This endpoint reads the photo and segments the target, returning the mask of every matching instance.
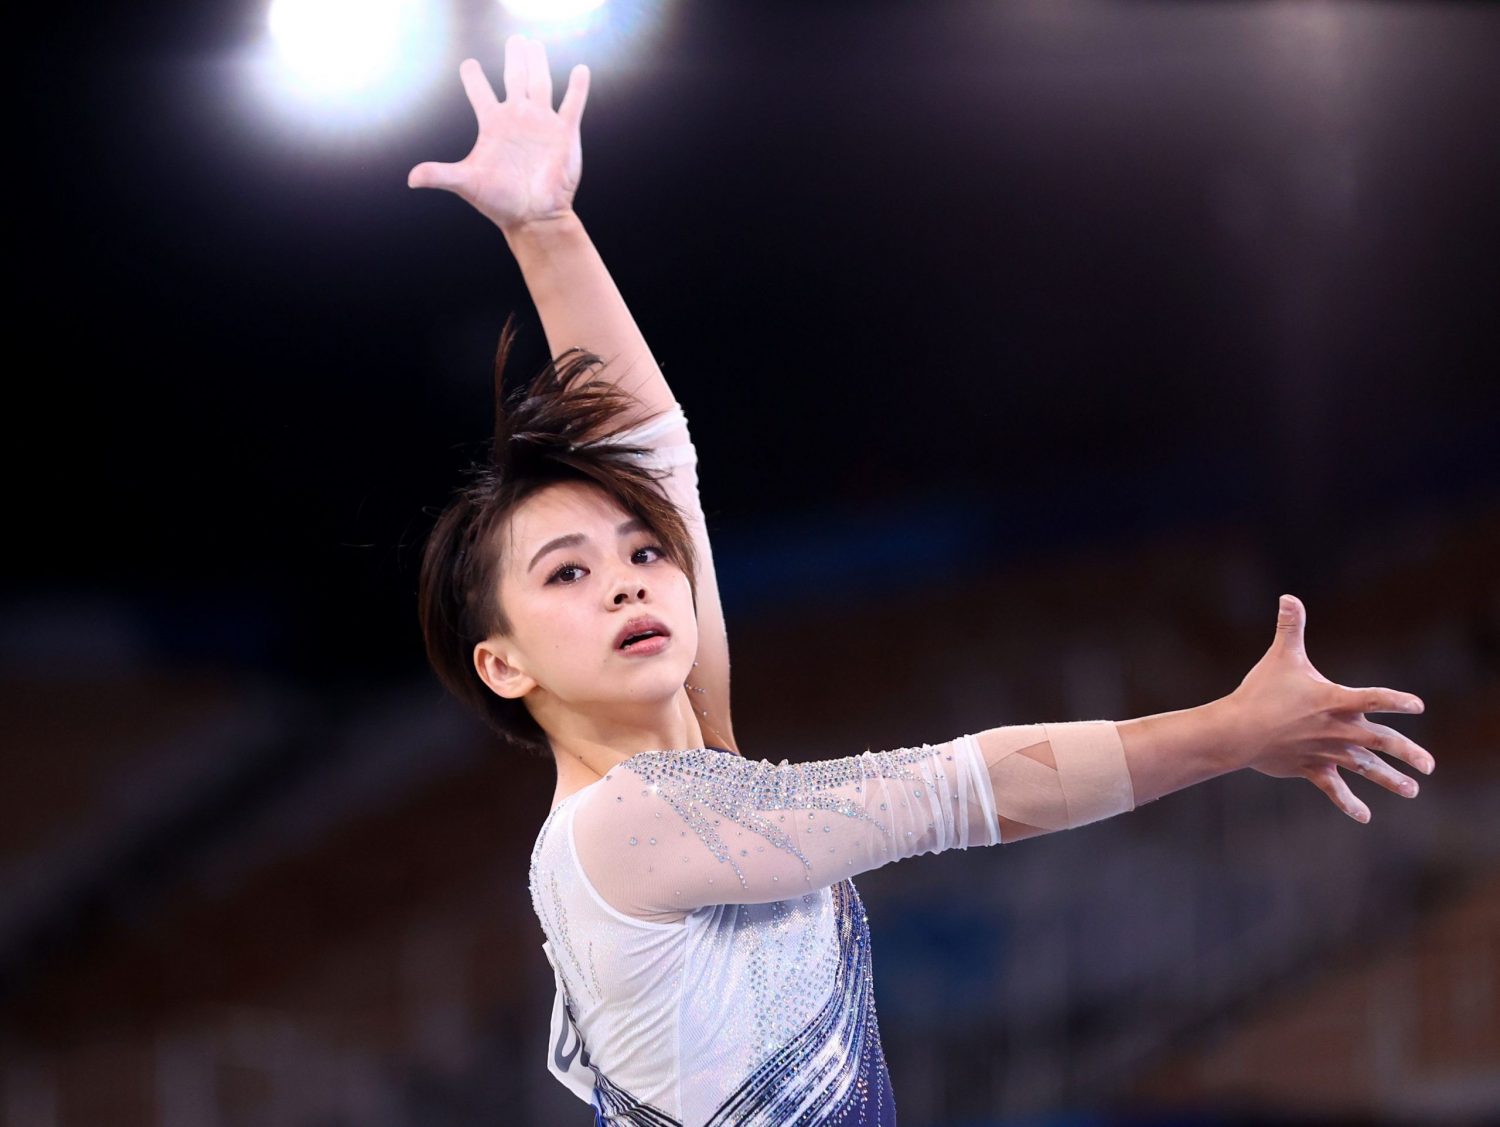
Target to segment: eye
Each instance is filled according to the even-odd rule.
[[[570,561],[559,566],[548,577],[547,584],[571,585],[579,582],[582,574],[587,574],[588,569],[580,564]],[[664,549],[656,545],[648,545],[635,549],[631,554],[632,561],[640,563],[655,563],[667,558]],[[647,559],[639,559],[644,554],[648,554]]]
[[[550,574],[547,584],[558,583],[568,585],[577,582],[577,578],[564,578],[565,573],[574,572],[585,572],[586,570],[583,566],[572,562],[562,564]]]

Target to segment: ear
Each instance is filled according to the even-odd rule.
[[[507,699],[521,699],[537,684],[515,663],[520,659],[502,639],[487,639],[476,644],[474,652],[475,667],[481,680],[496,694]]]

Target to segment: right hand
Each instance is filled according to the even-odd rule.
[[[478,137],[468,156],[456,163],[422,162],[409,172],[408,187],[445,189],[462,197],[505,231],[569,214],[581,175],[580,121],[588,93],[589,71],[585,64],[574,66],[559,110],[552,110],[552,81],[544,47],[539,42],[515,34],[507,38],[504,78],[506,101],[500,103],[476,59],[465,59],[458,70],[478,122]]]

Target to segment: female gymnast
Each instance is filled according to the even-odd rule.
[[[727,638],[686,419],[571,204],[581,177],[580,123],[590,82],[586,66],[575,66],[556,112],[547,58],[540,43],[515,35],[506,40],[503,103],[472,58],[458,70],[479,124],[476,145],[461,162],[417,164],[408,184],[456,192],[501,229],[539,311],[553,359],[519,396],[502,396],[502,372],[514,332],[507,321],[495,367],[495,444],[437,520],[422,555],[418,602],[427,653],[439,677],[511,746],[552,758],[557,787],[533,850],[529,884],[556,982],[549,1069],[609,1124],[669,1125],[895,1124],[894,1103],[876,1021],[867,922],[850,877],[912,855],[1004,843],[1102,820],[1201,781],[1243,768],[1313,782],[1344,814],[1366,823],[1370,812],[1340,777],[1340,766],[1408,797],[1418,786],[1372,750],[1431,773],[1433,758],[1411,740],[1364,714],[1423,711],[1410,692],[1339,686],[1317,673],[1304,652],[1305,607],[1282,595],[1272,645],[1231,694],[1203,705],[1142,718],[1001,726],[937,743],[795,764],[743,757],[732,732]]]

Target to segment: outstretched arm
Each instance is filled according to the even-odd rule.
[[[575,66],[559,108],[552,110],[553,84],[543,46],[515,34],[506,40],[505,101],[500,102],[477,61],[469,58],[460,65],[460,76],[479,125],[472,151],[458,163],[423,162],[410,170],[409,186],[446,189],[462,197],[500,228],[521,270],[544,327],[552,357],[579,346],[599,355],[608,363],[593,377],[610,381],[635,396],[643,425],[617,439],[652,448],[651,466],[664,471],[663,488],[682,513],[696,545],[699,645],[689,698],[707,741],[737,752],[730,716],[728,642],[711,547],[698,493],[697,460],[686,419],[611,276],[571,205],[581,176],[580,124],[590,82],[587,66]]]
[[[1277,777],[1307,777],[1350,817],[1367,822],[1368,810],[1338,775],[1339,767],[1357,772],[1397,794],[1414,797],[1417,784],[1366,748],[1430,772],[1433,757],[1409,738],[1365,719],[1364,712],[1421,712],[1420,699],[1389,688],[1345,688],[1322,677],[1305,658],[1305,610],[1289,596],[1282,603],[1275,641],[1234,692],[1207,705],[1123,722],[1090,721],[998,727],[945,742],[793,765],[743,759],[707,751],[641,753],[620,764],[580,795],[572,835],[582,869],[606,902],[632,918],[668,923],[703,905],[778,901],[916,854],[1004,843],[1088,824],[1245,766]]]

